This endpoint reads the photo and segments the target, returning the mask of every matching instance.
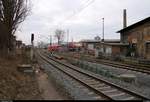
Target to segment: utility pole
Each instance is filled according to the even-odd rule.
[[[102,18],[102,40],[104,43],[104,18]]]
[[[72,44],[74,41],[73,36],[72,38]]]
[[[104,51],[104,18],[102,18],[102,40],[100,42],[101,47],[100,45],[101,49],[100,47],[101,51],[100,51],[103,55]],[[98,49],[95,53],[95,57],[102,56],[99,52]]]
[[[34,51],[33,52],[34,48],[34,41],[33,43],[34,39],[34,34],[31,34],[31,61],[33,61],[33,53]]]
[[[52,35],[50,35],[50,45],[52,45]]]
[[[67,29],[67,48],[69,45],[69,29]]]
[[[105,53],[104,46],[104,18],[102,18],[102,42],[103,42],[102,46],[103,50],[103,53]]]
[[[50,37],[50,41],[49,45],[51,45],[51,34]]]

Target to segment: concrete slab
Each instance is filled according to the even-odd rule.
[[[134,82],[135,84],[137,82],[137,78],[136,75],[132,74],[122,74],[118,76],[121,80],[132,83]]]
[[[28,64],[21,64],[23,65],[18,65],[17,68],[18,71],[25,73],[33,73],[34,71],[32,65]]]

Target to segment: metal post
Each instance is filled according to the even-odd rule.
[[[51,45],[51,34],[50,36],[50,40],[49,45]]]
[[[102,32],[103,36],[102,37],[104,43],[104,18],[102,18]]]
[[[33,40],[31,43],[31,61],[33,61]]]
[[[50,45],[52,45],[52,36],[50,34]]]
[[[34,34],[31,34],[31,61],[33,61],[33,55],[34,45],[33,40],[34,42]]]
[[[103,34],[102,39],[103,45],[102,43],[103,50],[103,54],[104,52],[104,18],[102,18],[102,34]]]
[[[67,29],[67,49],[69,45],[69,29]]]

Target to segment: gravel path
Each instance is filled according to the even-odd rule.
[[[86,90],[88,89],[84,86],[80,85],[82,83],[79,83],[73,79],[69,77],[65,74],[60,71],[56,68],[55,68],[47,63],[45,63],[42,61],[39,62],[39,63],[43,69],[44,69],[47,74],[50,80],[51,79],[53,78],[55,81],[56,86],[61,88],[62,92],[70,97],[71,100],[97,100],[97,97],[95,96],[98,96],[93,93],[94,94],[87,94],[90,93],[90,90]]]
[[[56,88],[53,83],[49,80],[48,79],[48,75],[42,71],[40,70],[39,69],[37,75],[39,76],[37,76],[39,87],[41,94],[42,98],[45,100],[66,100],[67,98],[61,95],[60,94],[56,89]]]

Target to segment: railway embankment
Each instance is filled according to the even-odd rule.
[[[130,90],[137,91],[137,92],[142,94],[148,97],[150,97],[150,86],[149,88],[150,84],[149,85],[150,81],[150,74],[141,72],[137,70],[137,71],[131,69],[117,68],[121,66],[116,67],[118,66],[113,67],[115,66],[106,65],[102,63],[96,62],[91,62],[87,60],[86,60],[85,56],[84,59],[73,58],[70,54],[70,57],[69,54],[65,56],[62,54],[61,53],[66,60],[72,64],[81,68],[85,70],[87,70],[99,75],[103,76],[106,79],[112,82],[129,89]],[[134,80],[128,82],[120,78],[120,76],[124,76],[122,75],[134,76]]]
[[[75,80],[78,80],[80,82],[82,81],[82,84],[84,84],[85,86],[88,86],[88,88],[90,87],[90,91],[95,90],[95,88],[99,90],[103,89],[103,88],[100,88],[100,86],[95,86],[100,84],[97,84],[99,82],[94,79],[91,79],[91,77],[89,77],[89,75],[91,76],[91,74],[89,74],[90,72],[88,72],[88,76],[86,76],[87,74],[85,70],[83,70],[81,71],[81,68],[75,67],[75,66],[70,65],[69,63],[66,62],[66,64],[63,63],[63,60],[60,61],[57,61],[52,58],[45,52],[45,54],[43,53],[43,55],[39,54],[41,56],[41,59],[43,59],[43,61],[45,64],[44,65],[46,69],[45,70],[49,70],[49,71],[52,71],[54,75],[54,72],[56,72],[56,71],[53,71],[55,70],[58,69],[59,71],[63,71],[60,73],[59,74],[55,74],[55,75],[57,75],[57,77],[60,76],[61,74],[63,72],[63,73],[66,73],[63,76],[68,75],[68,76],[71,76],[71,78],[75,79]],[[135,96],[139,96],[140,93],[137,92],[138,94],[135,93],[135,90],[133,91],[132,92],[127,89],[121,88],[121,89],[119,88],[120,87],[115,85],[117,87],[119,88],[119,90],[126,90],[128,94],[131,92],[133,94],[134,93],[133,97],[129,97],[127,98],[127,97],[125,99],[129,99],[130,98],[131,99],[132,98],[132,99],[135,98]],[[107,92],[117,91],[118,89],[110,89],[110,88],[114,88],[112,86],[109,86],[109,88],[110,90],[109,91],[107,90]],[[61,80],[64,80],[65,82],[68,82],[68,81],[65,81],[64,79],[66,79],[66,78],[61,78]],[[52,69],[49,69],[49,68],[55,67],[54,70],[52,71]],[[104,96],[110,96],[111,97],[110,93],[109,95],[104,94]],[[115,96],[114,95],[112,96],[113,98],[116,97],[116,95]],[[47,68],[47,69],[46,66],[52,66]],[[106,92],[106,90],[104,90],[102,91],[103,94],[103,91]],[[95,98],[101,98],[97,96]],[[112,83],[109,82],[109,84],[111,84],[112,85]],[[103,86],[104,88],[106,87],[105,85]],[[86,73],[86,75],[83,75],[83,73],[85,74]],[[89,83],[89,81],[91,82],[92,81],[92,83]],[[117,96],[121,94],[117,94]],[[94,74],[94,77],[96,74]],[[71,92],[74,92],[74,91],[71,91]],[[122,93],[121,95],[123,95]],[[75,83],[75,82],[72,82]],[[82,88],[85,89],[85,88]],[[82,92],[82,91],[79,91]],[[91,93],[91,92],[88,92]],[[80,72],[82,72],[80,73]],[[88,80],[90,80],[88,81]],[[102,83],[100,82],[100,83]],[[106,83],[108,83],[106,82]],[[88,90],[86,89],[86,90]],[[125,94],[125,95],[127,95]],[[141,97],[141,95],[140,96]],[[40,61],[41,62],[41,61]],[[82,74],[81,73],[82,73]],[[88,78],[87,78],[88,77]],[[92,77],[93,78],[93,77]],[[98,78],[99,78],[99,77]],[[107,80],[107,79],[106,79]],[[70,81],[69,81],[70,82]],[[86,82],[87,81],[87,82]],[[104,82],[105,83],[105,82]],[[68,85],[68,84],[67,84]],[[88,84],[88,85],[87,85]],[[113,85],[114,85],[114,84]],[[78,85],[77,86],[78,86]],[[80,85],[79,86],[80,86]],[[94,85],[94,86],[93,86]],[[108,87],[107,87],[108,88]],[[127,90],[128,90],[128,91]],[[98,91],[99,92],[99,91]],[[101,92],[100,92],[101,93]],[[128,92],[129,92],[129,93]],[[143,97],[143,96],[142,96]],[[82,98],[83,98],[83,97]]]

